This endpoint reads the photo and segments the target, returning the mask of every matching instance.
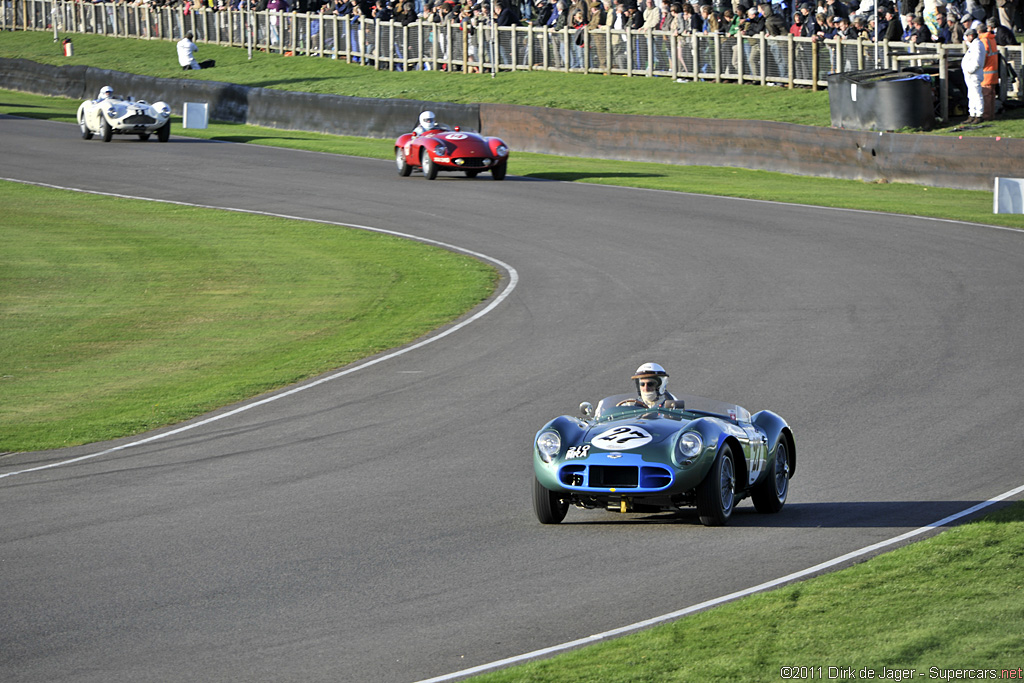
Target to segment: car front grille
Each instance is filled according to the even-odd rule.
[[[465,168],[481,168],[485,167],[485,165],[482,158],[464,158],[461,166]]]
[[[591,488],[636,488],[638,484],[638,468],[634,466],[590,466],[589,471],[589,483]]]
[[[147,115],[136,114],[123,118],[122,122],[127,125],[149,125],[155,123],[155,118]]]
[[[644,466],[640,467],[628,465],[619,466],[605,465],[589,465],[573,464],[562,467],[560,471],[560,480],[565,486],[593,489],[619,489],[638,488],[650,490],[662,489],[670,485],[673,480],[671,472],[666,468],[658,466]]]

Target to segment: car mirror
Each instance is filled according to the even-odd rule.
[[[580,412],[583,417],[589,418],[593,417],[594,412],[593,405],[589,402],[582,402],[579,407],[580,408]]]

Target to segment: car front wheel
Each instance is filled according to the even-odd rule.
[[[541,524],[558,524],[565,518],[569,505],[568,501],[564,499],[557,493],[547,489],[534,477],[533,488],[533,504],[535,513]]]
[[[764,481],[754,487],[751,493],[751,497],[756,510],[762,513],[778,513],[784,505],[788,496],[788,489],[791,467],[786,439],[782,438],[777,446],[774,467]]]
[[[171,128],[171,123],[169,119],[164,125],[157,129],[157,140],[162,143],[169,140]]]
[[[507,161],[503,161],[493,167],[491,171],[492,177],[495,180],[502,180],[505,178],[507,169]]]
[[[434,180],[437,176],[437,167],[432,159],[428,150],[423,149],[421,153],[421,166],[424,177],[428,180]]]
[[[103,142],[107,142],[111,141],[113,133],[112,128],[109,123],[105,118],[102,118],[100,128],[101,137]]]
[[[697,506],[700,522],[706,526],[724,526],[728,521],[733,511],[735,503],[735,467],[730,446],[725,444],[719,452],[713,465],[707,476],[697,487]]]
[[[412,168],[408,163],[404,152],[401,147],[395,147],[396,155],[396,164],[399,175],[403,177],[407,177],[412,173]]]
[[[91,140],[94,135],[93,133],[86,123],[84,115],[80,115],[79,125],[80,127],[82,138],[86,140]]]

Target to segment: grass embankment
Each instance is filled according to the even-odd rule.
[[[827,90],[774,88],[726,83],[679,83],[667,78],[645,78],[533,71],[501,72],[498,76],[428,71],[391,72],[331,59],[254,52],[250,62],[245,49],[200,44],[200,59],[216,58],[217,68],[183,73],[178,66],[173,42],[160,40],[119,39],[93,35],[67,34],[74,40],[75,56],[63,57],[60,44],[53,42],[52,32],[27,33],[5,33],[0,45],[0,56],[24,58],[47,64],[82,65],[159,77],[211,80],[296,91],[374,98],[395,98],[460,103],[501,103],[620,114],[682,116],[710,119],[764,120],[816,126],[830,126],[829,100]],[[955,124],[945,124],[932,133],[971,136],[1024,137],[1024,109],[1014,109],[990,125],[954,133]]]
[[[323,224],[90,195],[0,182],[0,205],[5,206],[0,259],[0,452],[60,447],[133,434],[181,420],[338,367],[380,351],[402,345],[461,315],[490,294],[497,274],[475,259],[400,238]]]
[[[473,678],[477,683],[685,683],[713,681],[777,683],[786,679],[800,681],[1022,679],[1024,673],[1024,505],[1019,502],[985,518],[837,572],[750,597],[645,632],[588,647],[552,658]]]

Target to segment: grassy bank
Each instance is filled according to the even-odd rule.
[[[472,679],[479,683],[684,683],[707,681],[769,683],[787,680],[899,680],[1022,679],[1024,663],[1024,503],[1019,502],[985,518],[837,572],[750,597],[648,631]]]
[[[202,79],[297,91],[376,98],[393,98],[460,103],[505,103],[585,111],[724,119],[765,120],[817,126],[831,125],[827,90],[774,88],[724,83],[678,83],[668,78],[630,78],[550,72],[502,72],[498,76],[427,71],[389,72],[336,60],[254,52],[251,62],[245,49],[200,44],[200,59],[215,58],[216,69],[183,73],[177,65],[173,42],[107,38],[102,36],[70,34],[75,43],[75,56],[66,59],[49,32],[5,33],[0,45],[0,56],[24,58],[47,64],[75,64],[168,78]],[[953,133],[953,123],[939,128],[934,133],[973,136],[1024,137],[1024,109],[1015,109],[988,126]]]
[[[400,238],[333,226],[260,216],[111,198],[0,182],[0,203],[5,207],[0,274],[0,451],[47,449],[128,435],[171,424],[409,342],[464,313],[491,293],[496,276],[493,269],[471,258]]]

